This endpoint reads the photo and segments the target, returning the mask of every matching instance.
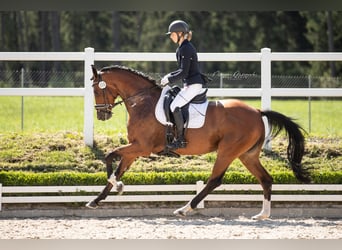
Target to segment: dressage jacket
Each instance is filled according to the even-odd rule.
[[[172,75],[168,77],[169,83],[174,83],[180,80],[182,80],[186,85],[190,85],[196,83],[205,84],[200,72],[198,61],[197,53],[195,48],[189,40],[185,39],[180,46],[176,49],[176,56],[178,64],[179,69],[175,71],[170,73]]]

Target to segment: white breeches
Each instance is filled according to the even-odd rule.
[[[197,95],[205,91],[206,90],[202,88],[202,84],[190,84],[192,85],[184,86],[175,98],[174,100],[171,104],[170,108],[173,113],[178,106],[179,108],[187,104],[193,98]]]

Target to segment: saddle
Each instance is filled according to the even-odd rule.
[[[173,125],[174,123],[174,118],[172,113],[170,109],[170,106],[172,102],[175,98],[177,94],[181,91],[180,87],[176,86],[175,86],[166,91],[166,92],[164,96],[163,109],[165,114],[166,122],[166,145],[167,145],[173,141],[175,133],[175,130]],[[189,103],[182,107],[181,110],[184,120],[184,134],[185,134],[188,127],[190,118],[189,111],[190,104],[204,104],[208,102],[206,94],[207,93],[207,89],[202,93],[196,96],[192,99],[191,99]],[[164,152],[163,150],[160,154],[166,155],[165,154],[178,157],[179,155],[175,153],[170,151],[165,147]]]
[[[172,113],[170,109],[170,106],[172,102],[180,91],[180,87],[176,86],[174,86],[168,90],[165,94],[164,102],[163,103],[163,107],[167,123],[174,123],[174,119]],[[181,109],[185,123],[185,130],[188,126],[189,122],[189,108],[190,104],[202,104],[208,101],[206,96],[207,90],[206,88],[205,92],[202,93],[196,96],[192,99],[191,98],[190,102],[183,106]]]

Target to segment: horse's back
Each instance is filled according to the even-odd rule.
[[[209,109],[207,114],[209,119],[217,121],[220,125],[228,130],[241,131],[247,134],[251,133],[256,132],[256,129],[260,134],[260,130],[264,130],[264,126],[262,120],[261,114],[259,109],[253,107],[240,100],[236,99],[225,99],[227,100],[211,101],[209,104]]]
[[[219,110],[221,112],[225,112],[229,117],[229,115],[238,116],[251,115],[254,117],[260,117],[260,110],[257,109],[251,106],[240,100],[236,99],[226,99],[224,100],[212,101],[209,103],[209,107],[213,109]]]

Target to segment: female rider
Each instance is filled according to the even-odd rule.
[[[175,120],[175,124],[177,133],[175,140],[169,145],[167,147],[172,150],[186,147],[186,142],[184,136],[184,121],[181,108],[193,99],[197,95],[207,91],[202,87],[206,83],[201,74],[199,67],[197,53],[196,49],[190,41],[192,37],[192,31],[190,31],[187,23],[181,20],[176,20],[170,24],[166,35],[170,35],[171,40],[179,46],[176,51],[176,56],[179,69],[164,76],[161,80],[161,85],[165,86],[170,83],[174,83],[180,80],[183,82],[183,87],[171,104],[170,108]]]

